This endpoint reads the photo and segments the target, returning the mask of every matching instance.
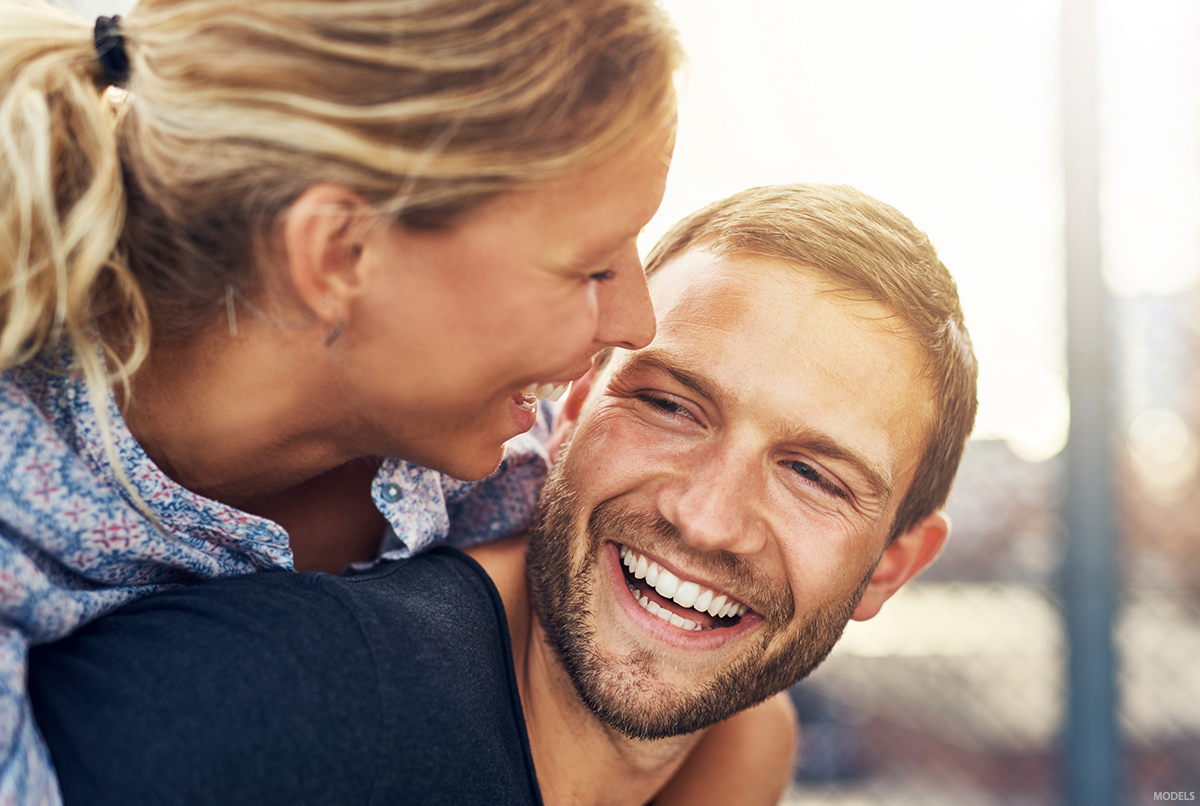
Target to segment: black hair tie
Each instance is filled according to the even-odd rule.
[[[120,29],[121,16],[115,15],[111,17],[101,16],[97,18],[94,30],[94,42],[102,74],[104,86],[124,86],[129,78],[130,64],[125,48],[124,38]]]

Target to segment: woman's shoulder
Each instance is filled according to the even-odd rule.
[[[0,372],[0,418],[6,438],[0,442],[0,475],[12,479],[14,474],[29,470],[31,465],[41,467],[54,456],[61,462],[77,457],[79,450],[79,436],[76,397],[87,393],[69,375],[61,371],[61,365],[47,365],[36,361]]]
[[[153,466],[123,424],[110,395],[103,401],[111,407],[108,432],[113,450],[105,451],[103,431],[82,379],[59,366],[30,364],[0,373],[0,494],[0,571],[9,581],[0,616],[38,640],[50,640],[73,629],[79,622],[163,585],[290,565],[286,534],[269,530],[219,503],[202,501],[178,487]]]
[[[64,452],[81,460],[95,472],[103,470],[108,464],[106,459],[98,463],[104,453],[99,442],[100,424],[96,415],[96,403],[108,412],[109,430],[117,448],[124,451],[132,438],[124,426],[109,389],[105,387],[93,392],[75,364],[73,351],[64,346],[55,346],[43,350],[24,364],[0,372],[0,412],[11,440],[7,448],[23,452],[33,448],[41,452]]]

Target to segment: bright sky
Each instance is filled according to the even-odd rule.
[[[1059,3],[1038,0],[980,4],[943,0],[663,0],[679,30],[690,61],[681,92],[678,148],[663,206],[644,234],[647,247],[671,222],[701,205],[748,186],[789,181],[847,182],[899,208],[926,230],[956,278],[981,365],[978,437],[1005,438],[1020,455],[1033,460],[1049,458],[1063,447],[1069,422],[1064,378],[1061,157],[1058,91]],[[1115,290],[1125,294],[1175,292],[1195,281],[1200,259],[1200,150],[1197,138],[1200,6],[1183,0],[1099,0],[1106,268]]]

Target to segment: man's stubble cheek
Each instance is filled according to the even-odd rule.
[[[530,535],[527,564],[533,608],[549,645],[563,664],[581,701],[606,725],[634,739],[655,739],[686,734],[708,727],[783,690],[815,669],[840,637],[870,578],[869,572],[853,594],[819,609],[799,628],[793,639],[781,642],[773,640],[784,627],[771,629],[741,657],[694,685],[676,686],[663,681],[660,666],[671,661],[649,648],[632,648],[621,654],[598,647],[590,613],[601,533],[620,532],[629,528],[655,529],[649,518],[623,517],[599,506],[589,519],[574,551],[572,545],[579,521],[578,504],[565,475],[565,456],[560,456],[535,510]],[[768,657],[767,647],[782,645]],[[574,564],[571,555],[583,553]]]

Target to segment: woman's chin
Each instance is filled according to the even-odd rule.
[[[475,481],[485,478],[496,470],[504,458],[507,442],[531,429],[536,422],[538,401],[518,399],[518,394],[501,400],[499,407],[494,401],[488,409],[476,409],[469,412],[455,412],[451,424],[447,421],[446,428],[435,435],[429,434],[419,448],[399,455],[417,464],[436,470],[463,481]]]
[[[504,457],[506,447],[502,443],[497,447],[482,448],[467,455],[458,456],[441,467],[435,468],[446,474],[463,481],[478,481],[490,475],[498,468]]]

